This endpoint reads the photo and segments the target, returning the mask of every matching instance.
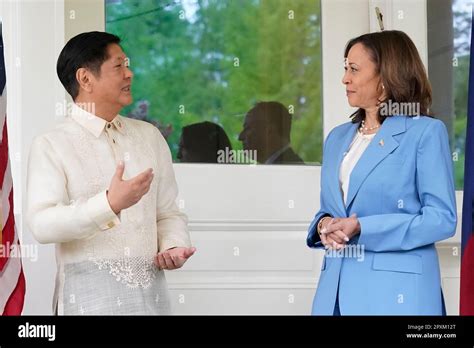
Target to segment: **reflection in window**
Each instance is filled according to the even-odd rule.
[[[169,144],[175,161],[211,163],[312,164],[321,163],[323,135],[321,112],[321,70],[320,9],[319,0],[184,0],[172,2],[158,0],[106,0],[106,30],[122,38],[122,46],[130,59],[131,68],[135,74],[133,88],[134,104],[124,109],[121,114],[150,122],[159,128]]]

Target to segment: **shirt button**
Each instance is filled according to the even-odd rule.
[[[120,121],[117,121],[117,124],[120,128],[121,126],[121,125]]]
[[[111,128],[111,124],[109,124],[108,123],[107,128]]]
[[[107,225],[108,228],[111,228],[115,226],[115,223],[113,222],[109,222]]]

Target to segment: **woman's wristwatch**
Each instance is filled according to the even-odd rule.
[[[317,231],[319,236],[321,236],[321,232],[322,226],[323,221],[327,218],[331,219],[333,217],[329,216],[326,216],[322,217],[319,221],[317,225]]]

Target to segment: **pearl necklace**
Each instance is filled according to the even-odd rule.
[[[362,119],[361,124],[359,129],[365,132],[371,131],[376,129],[380,127],[380,124],[376,126],[372,127],[365,127],[365,120],[363,120]]]

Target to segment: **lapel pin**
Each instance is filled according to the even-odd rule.
[[[379,143],[379,145],[383,147],[384,145],[384,141],[382,138]]]

